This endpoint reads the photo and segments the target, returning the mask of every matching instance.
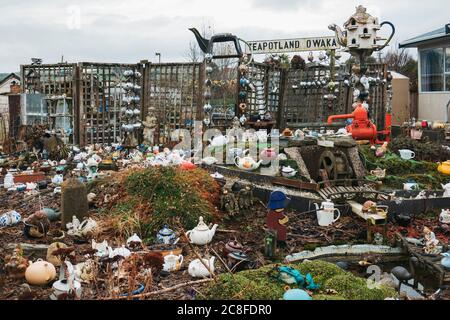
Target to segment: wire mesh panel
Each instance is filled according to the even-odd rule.
[[[352,101],[353,89],[351,89],[349,83],[350,75],[348,66],[342,66],[341,69],[336,70],[335,81],[331,80],[331,72],[330,67],[319,63],[311,63],[306,66],[305,70],[291,70],[287,71],[283,97],[282,123],[281,127],[296,127],[308,124],[326,122],[329,116],[333,115],[346,114],[352,113]],[[384,124],[384,118],[385,112],[384,108],[386,87],[382,85],[373,85],[371,88],[371,104],[372,117],[380,129]],[[384,79],[386,67],[381,64],[374,64],[369,66],[368,76],[374,79]]]
[[[146,81],[144,89],[145,103],[145,115],[153,115],[158,119],[160,143],[166,142],[173,130],[184,128],[191,129],[195,120],[201,120],[202,112],[202,75],[202,64],[198,63],[187,63],[185,64],[150,64],[146,66],[146,71],[145,75]]]
[[[249,79],[254,86],[255,90],[248,91],[247,104],[247,111],[251,120],[255,120],[263,118],[268,113],[270,113],[272,119],[277,119],[277,114],[279,110],[281,100],[282,78],[282,70],[279,68],[274,68],[262,63],[251,63],[249,70]]]
[[[81,144],[86,145],[98,143],[105,144],[116,143],[120,141],[121,137],[121,109],[124,93],[123,84],[126,80],[124,74],[125,70],[138,70],[138,65],[134,64],[118,64],[86,63],[80,63],[80,120]],[[142,87],[142,81],[138,84]]]

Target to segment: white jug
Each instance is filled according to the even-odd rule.
[[[327,227],[331,225],[339,220],[341,215],[340,210],[336,209],[332,209],[334,210],[319,210],[317,211],[317,215],[318,223],[320,226]],[[335,214],[336,211],[338,214],[337,218],[334,218]]]

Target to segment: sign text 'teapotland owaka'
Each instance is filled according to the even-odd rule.
[[[254,55],[255,54],[282,53],[308,51],[317,51],[339,49],[340,47],[335,37],[333,35],[328,37],[320,37],[302,38],[294,39],[272,40],[249,41],[248,43]]]

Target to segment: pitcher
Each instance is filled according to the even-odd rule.
[[[319,210],[317,211],[317,215],[318,223],[320,226],[327,227],[338,221],[340,218],[341,214],[339,209],[336,208],[332,210]],[[334,217],[336,212],[338,214],[337,218]]]

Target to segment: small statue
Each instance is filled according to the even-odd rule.
[[[23,256],[23,251],[20,245],[16,245],[18,246],[13,250],[13,254],[11,256],[7,256],[5,260],[5,268],[9,276],[15,279],[20,279],[25,277],[25,272],[27,268],[29,265],[29,261],[24,257]]]
[[[425,249],[424,249],[426,254],[440,254],[440,250],[436,247],[439,245],[439,241],[440,240],[436,239],[435,233],[431,231],[428,227],[424,227],[423,231],[424,235],[425,245]]]
[[[254,202],[253,195],[253,188],[249,185],[247,185],[239,191],[238,196],[239,209],[244,210],[251,208],[252,207]]]
[[[144,128],[143,133],[144,143],[148,145],[154,145],[155,141],[154,142],[155,131],[157,127],[157,118],[153,116],[149,115],[148,115],[143,123]]]
[[[274,191],[270,196],[268,207],[269,211],[266,220],[267,225],[270,231],[276,232],[277,238],[277,244],[281,247],[286,247],[287,233],[287,229],[286,225],[289,221],[289,218],[284,214],[287,203],[289,199],[284,192],[280,191]]]
[[[388,143],[386,141],[382,146],[377,149],[376,150],[375,155],[378,157],[384,157],[386,155],[388,147]]]
[[[220,198],[220,202],[221,210],[225,211],[228,215],[232,217],[239,213],[239,207],[238,202],[233,192],[226,188],[222,188],[222,193]]]

